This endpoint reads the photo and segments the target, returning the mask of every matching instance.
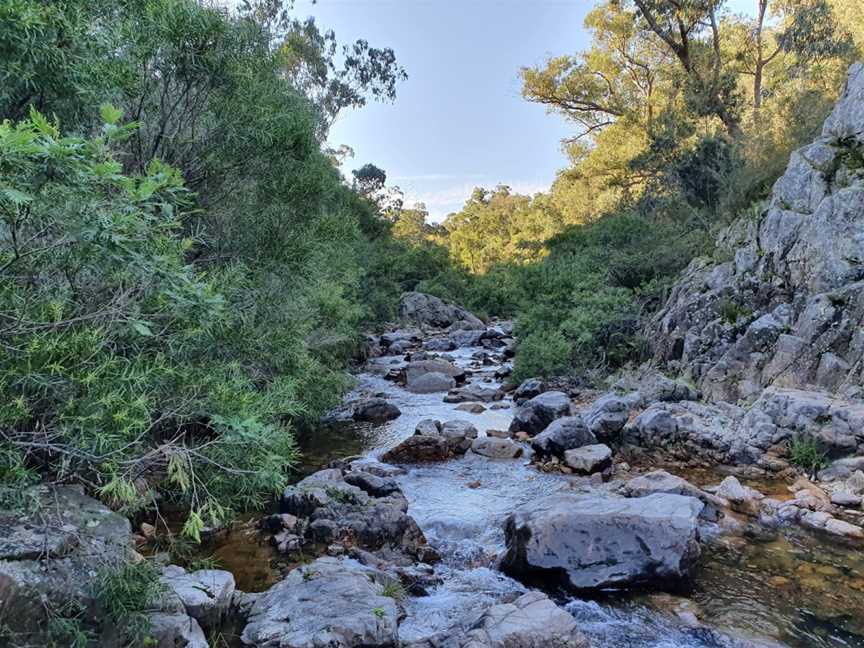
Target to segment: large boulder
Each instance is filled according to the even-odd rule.
[[[429,358],[431,359],[417,360],[408,363],[405,369],[406,384],[408,384],[426,374],[433,373],[440,373],[448,376],[458,381],[464,380],[466,371],[449,361],[441,358]]]
[[[23,500],[29,508],[25,510],[0,511],[0,626],[18,635],[22,645],[47,645],[47,639],[43,636],[46,626],[46,611],[74,608],[96,610],[94,595],[97,576],[105,569],[122,566],[132,559],[131,528],[128,520],[86,495],[77,487],[64,486],[56,488],[37,487],[23,494]],[[95,623],[98,619],[85,616],[81,620],[86,624]]]
[[[569,415],[571,408],[571,403],[567,394],[559,391],[549,391],[540,394],[523,403],[517,410],[509,428],[512,433],[525,432],[532,436],[537,435],[556,419]]]
[[[471,630],[464,634],[454,646],[460,648],[589,648],[588,640],[579,632],[575,619],[541,592],[533,591],[521,596],[511,603],[503,603],[495,605],[486,610]]]
[[[444,461],[448,459],[454,454],[448,439],[438,435],[418,435],[414,434],[401,442],[383,454],[381,460],[388,463],[401,464]]]
[[[409,321],[415,324],[429,326],[437,328],[446,328],[456,323],[478,329],[486,328],[481,320],[462,307],[444,301],[434,296],[418,292],[407,292],[401,296],[398,307],[398,314],[401,319]]]
[[[820,138],[792,153],[786,171],[775,183],[767,209],[737,221],[719,235],[716,247],[729,259],[718,263],[703,258],[694,260],[671,290],[669,299],[643,331],[657,361],[677,364],[709,401],[754,402],[765,388],[817,389],[844,394],[859,392],[864,364],[858,362],[864,343],[864,230],[860,227],[864,211],[864,176],[858,172],[864,104],[864,64],[850,66],[846,88],[824,125]]]
[[[495,459],[511,459],[520,457],[523,453],[523,449],[509,438],[506,439],[487,436],[474,439],[471,445],[471,451],[480,455]]]
[[[592,444],[568,450],[564,453],[565,465],[578,474],[590,474],[602,471],[612,466],[612,452],[610,448],[604,444]]]
[[[226,616],[230,608],[235,590],[234,576],[229,572],[221,570],[199,570],[191,573],[176,565],[168,565],[163,570],[161,581],[165,587],[176,595],[183,605],[188,615],[197,621],[204,630],[215,630]]]
[[[674,494],[697,498],[705,505],[701,514],[703,518],[714,521],[719,519],[722,509],[728,504],[720,497],[704,491],[681,477],[671,474],[664,470],[656,470],[631,479],[622,486],[621,490],[624,495],[630,497],[643,497],[657,493]]]
[[[353,418],[358,421],[363,421],[377,424],[384,423],[399,417],[401,412],[398,407],[381,398],[371,398],[355,405],[353,413]]]
[[[280,512],[297,518],[289,532],[292,537],[274,537],[274,545],[285,544],[287,549],[294,550],[304,546],[336,542],[370,551],[384,550],[400,552],[415,559],[424,560],[431,555],[424,536],[413,518],[407,514],[408,503],[397,484],[391,480],[372,473],[363,474],[361,463],[344,475],[340,469],[327,469],[320,471],[285,489],[280,504]],[[416,436],[411,438],[422,439],[426,437]]]
[[[472,440],[477,438],[479,432],[470,422],[463,420],[451,420],[443,423],[430,419],[424,419],[418,423],[414,435],[405,439],[382,455],[382,461],[398,464],[443,461],[457,455],[463,455],[471,446]]]
[[[598,495],[554,494],[538,502],[532,501],[509,516],[505,524],[507,551],[502,561],[504,571],[520,579],[559,578],[567,585],[578,590],[594,590],[640,586],[661,587],[687,577],[700,553],[698,538],[698,518],[703,506],[698,499],[679,495],[657,494],[637,499],[629,499]]]
[[[409,379],[406,385],[406,389],[411,392],[421,394],[449,391],[455,387],[456,381],[450,376],[446,374],[438,372],[431,372],[419,376],[413,379]]]
[[[286,578],[259,597],[252,607],[247,624],[241,638],[244,645],[260,648],[350,648],[361,646],[368,648],[392,648],[398,645],[398,627],[399,611],[395,600],[382,593],[392,578],[384,573],[365,566],[354,560],[325,557],[290,572]]]
[[[614,440],[627,423],[630,417],[630,412],[640,403],[641,397],[637,392],[624,396],[611,393],[602,396],[594,401],[583,414],[583,419],[589,430],[600,439],[605,441]]]
[[[593,433],[589,430],[580,416],[566,416],[555,420],[542,432],[533,438],[531,445],[536,455],[541,458],[552,456],[562,457],[566,451],[588,445],[598,443]]]

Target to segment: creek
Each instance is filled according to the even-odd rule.
[[[580,628],[598,648],[709,648],[751,646],[788,646],[792,648],[837,648],[864,647],[864,557],[860,551],[807,533],[789,531],[772,537],[706,545],[694,579],[672,595],[642,592],[584,598],[560,591],[547,592],[578,620]],[[503,520],[515,507],[558,491],[609,488],[583,478],[540,472],[526,459],[494,460],[468,452],[465,456],[440,463],[412,465],[397,480],[409,502],[409,511],[443,559],[435,568],[442,581],[428,596],[408,598],[404,603],[406,616],[400,625],[400,640],[418,640],[455,625],[472,610],[525,590],[525,586],[495,570],[496,559],[504,549]],[[405,363],[400,355],[372,359],[358,377],[354,395],[381,395],[400,408],[402,415],[383,425],[360,424],[345,419],[297,435],[304,455],[303,474],[311,473],[335,459],[360,454],[375,460],[388,448],[412,434],[418,421],[429,418],[441,420],[466,419],[483,434],[488,429],[507,430],[515,408],[509,398],[477,415],[458,410],[456,405],[442,402],[442,393],[412,394],[382,376]],[[290,567],[258,533],[251,521],[202,549],[235,574],[240,589],[256,592],[268,588]],[[462,348],[446,356],[471,372],[470,381],[498,385],[494,377],[500,361],[484,363],[473,358],[478,348]],[[720,482],[722,475],[703,470],[691,473],[668,469],[700,485]],[[694,627],[684,621],[681,610],[692,610],[702,622]],[[783,492],[785,484],[761,482],[758,487]]]

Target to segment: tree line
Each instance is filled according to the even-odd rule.
[[[547,192],[529,196],[515,194],[506,186],[476,189],[461,211],[448,216],[440,226],[429,226],[413,209],[393,214],[396,233],[416,245],[446,247],[458,273],[449,272],[425,283],[424,289],[465,302],[488,313],[515,316],[520,337],[515,377],[576,373],[598,368],[604,371],[640,357],[645,345],[639,336],[640,319],[662,301],[664,290],[677,272],[696,256],[730,254],[713,248],[716,231],[744,213],[757,215],[793,149],[812,140],[842,87],[847,66],[861,55],[864,20],[844,0],[753,0],[749,14],[734,14],[722,0],[602,0],[588,13],[584,24],[592,40],[585,50],[553,57],[540,66],[521,69],[523,96],[573,123],[574,135],[562,143],[570,161]]]

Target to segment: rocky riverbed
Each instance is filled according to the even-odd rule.
[[[857,506],[858,476],[815,484],[781,459],[771,468],[712,464],[701,454],[682,462],[680,454],[638,445],[638,420],[659,403],[684,407],[699,396],[692,388],[654,373],[644,373],[607,392],[528,381],[513,391],[504,382],[511,361],[508,323],[481,328],[449,345],[452,331],[405,327],[373,340],[373,356],[357,377],[358,386],[327,424],[330,435],[308,435],[303,446],[320,468],[284,492],[278,514],[232,532],[209,547],[244,587],[265,592],[237,632],[237,645],[276,646],[350,645],[431,647],[444,646],[629,646],[658,648],[740,646],[864,646],[864,574]],[[411,389],[411,383],[429,372],[449,376],[439,391]],[[301,610],[304,623],[293,626],[289,610]]]
[[[215,559],[218,569],[191,571],[168,565],[161,576],[170,596],[150,613],[158,645],[202,648],[217,635],[223,645],[295,648],[326,646],[486,647],[621,646],[644,648],[864,646],[864,560],[861,556],[860,500],[864,476],[842,462],[831,468],[843,477],[814,484],[778,456],[770,466],[714,464],[708,456],[640,443],[644,419],[659,408],[698,406],[695,389],[651,371],[627,376],[609,391],[527,381],[514,389],[507,386],[512,345],[509,323],[486,324],[455,320],[445,330],[427,325],[398,329],[370,340],[371,354],[345,404],[317,429],[299,437],[308,459],[303,479],[286,489],[274,511],[210,536],[199,553]],[[6,522],[0,578],[9,592],[39,582],[42,593],[72,595],[56,583],[83,583],[100,550],[127,551],[131,532],[125,521],[81,495],[66,495],[56,523],[40,536],[35,523]],[[11,596],[20,611],[28,599]]]

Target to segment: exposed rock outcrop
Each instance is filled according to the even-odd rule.
[[[692,263],[662,309],[644,331],[658,360],[677,363],[710,401],[754,402],[766,387],[821,390],[853,396],[860,395],[864,339],[864,181],[858,162],[864,150],[864,64],[851,66],[846,87],[817,140],[793,153],[785,173],[775,184],[768,208],[754,217],[739,220],[720,237],[719,246],[734,258],[718,264],[700,258]]]

